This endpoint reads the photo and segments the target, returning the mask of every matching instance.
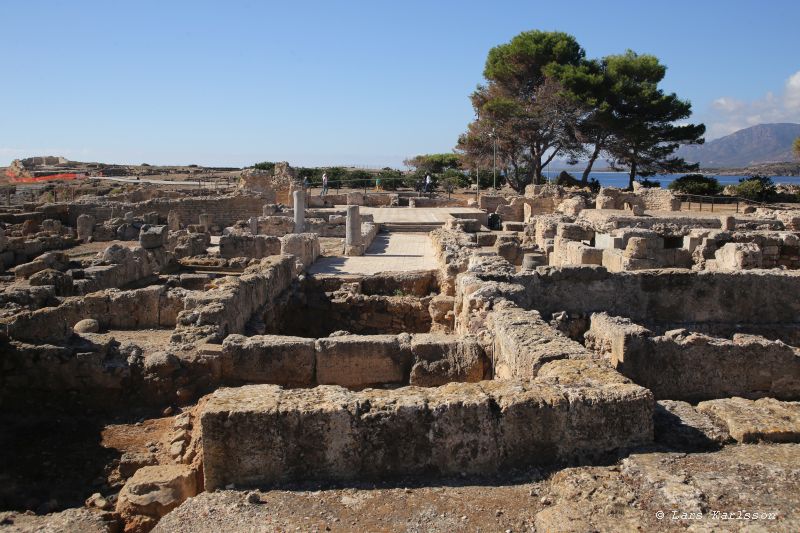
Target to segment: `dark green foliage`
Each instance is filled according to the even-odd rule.
[[[764,202],[769,200],[776,195],[776,189],[771,178],[765,176],[755,175],[750,177],[741,179],[739,183],[736,187],[736,192],[738,196],[751,200]]]
[[[700,174],[688,174],[677,179],[670,183],[668,189],[685,194],[704,195],[715,195],[721,192],[722,188],[718,181],[715,177],[707,176]]]
[[[457,149],[464,154],[468,168],[493,169],[496,149],[497,155],[497,167],[510,169],[505,180],[511,187],[520,192],[533,181],[541,183],[543,179],[542,171],[556,156],[569,155],[581,147],[574,134],[579,110],[574,102],[563,93],[561,85],[551,70],[552,65],[579,65],[585,54],[573,36],[561,32],[530,31],[519,34],[508,43],[490,49],[483,74],[488,83],[478,87],[470,98],[478,119],[469,124],[467,132],[460,136]]]
[[[702,144],[706,126],[689,124],[677,125],[677,121],[687,119],[691,114],[691,103],[681,100],[673,93],[667,94],[657,86],[664,78],[667,69],[653,55],[639,55],[629,50],[626,54],[604,57],[605,67],[614,83],[609,94],[610,104],[615,111],[610,138],[606,146],[606,152],[610,154],[615,168],[627,168],[629,172],[629,185],[631,189],[636,176],[651,176],[658,173],[672,173],[696,169],[697,165],[690,164],[673,154],[681,144]]]
[[[312,187],[321,187],[323,172],[327,174],[331,191],[342,188],[363,188],[374,189],[376,185],[375,180],[380,178],[382,190],[393,190],[402,185],[406,177],[401,171],[387,167],[377,171],[369,171],[361,169],[348,169],[341,167],[294,167],[299,180],[307,179]]]
[[[580,182],[576,178],[566,171],[561,171],[556,180],[556,184],[558,185],[570,187],[576,186],[580,186]]]
[[[542,183],[542,171],[553,158],[561,157],[573,162],[588,156],[588,162],[580,182],[586,185],[593,164],[602,155],[610,159],[612,166],[629,170],[631,188],[636,177],[691,170],[697,167],[672,154],[682,144],[703,143],[704,125],[680,124],[691,115],[691,104],[658,88],[667,70],[654,56],[637,54],[631,51],[597,60],[586,60],[584,51],[572,36],[559,32],[530,31],[519,34],[508,43],[496,47],[489,51],[484,72],[487,83],[478,87],[471,97],[477,118],[459,138],[457,148],[465,157],[466,167],[483,169],[492,167],[495,147],[500,168],[509,168],[507,183],[520,192],[531,182]]]
[[[406,165],[413,168],[417,171],[424,173],[439,174],[447,170],[460,168],[462,158],[460,154],[452,153],[441,153],[437,154],[424,154],[415,156],[404,161]]]
[[[273,162],[268,162],[264,161],[266,162],[260,162],[253,165],[253,168],[260,170],[268,171],[272,171],[275,167],[275,163]]]
[[[639,179],[638,182],[642,187],[647,188],[659,188],[662,186],[661,185],[660,181],[647,179],[648,178],[642,178],[644,179]]]

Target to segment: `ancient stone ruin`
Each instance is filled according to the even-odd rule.
[[[679,530],[689,523],[667,521],[674,511],[700,513],[706,530],[724,530],[712,512],[757,512],[762,530],[798,530],[800,519],[800,210],[760,208],[751,213],[690,211],[667,190],[588,190],[536,185],[521,195],[481,194],[467,205],[463,198],[424,198],[411,191],[384,193],[345,192],[323,198],[295,186],[290,168],[281,166],[270,172],[253,172],[214,196],[159,190],[119,197],[86,194],[74,200],[8,206],[0,215],[0,366],[0,407],[4,424],[0,497],[0,530],[128,531],[265,530],[528,530],[542,531]],[[502,229],[489,230],[489,217],[499,217]]]

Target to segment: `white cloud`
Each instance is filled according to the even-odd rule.
[[[740,129],[763,123],[790,122],[800,122],[800,70],[788,78],[780,95],[768,92],[760,99],[748,102],[725,96],[718,98],[712,102],[710,111],[704,116],[707,129],[706,139],[712,139],[732,133]]]

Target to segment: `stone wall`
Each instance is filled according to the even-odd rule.
[[[220,280],[215,288],[204,292],[193,292],[185,299],[185,310],[178,315],[177,326],[172,338],[176,342],[195,342],[205,340],[219,343],[229,334],[244,332],[245,325],[259,308],[274,304],[280,294],[288,288],[292,280],[296,277],[295,258],[291,256],[272,256],[261,260],[259,264],[248,267],[240,277],[229,276]]]
[[[82,297],[69,297],[56,307],[47,307],[30,312],[19,313],[7,326],[7,336],[14,340],[38,343],[50,342],[57,343],[63,342],[72,335],[72,327],[81,320],[90,318],[98,321],[101,328],[115,329],[163,328],[175,326],[178,312],[183,309],[183,301],[187,293],[182,289],[169,289],[165,286],[155,285],[139,289],[124,291],[113,289],[92,293]]]
[[[612,315],[625,316],[637,322],[702,323],[708,322],[761,324],[792,323],[800,324],[800,273],[764,271],[716,272],[694,272],[682,270],[668,270],[610,273],[603,267],[539,267],[536,272],[520,274],[512,279],[526,288],[522,307],[538,309],[544,316],[560,311],[575,313],[607,312]],[[514,298],[521,299],[518,293]]]
[[[393,384],[436,386],[451,382],[479,382],[489,375],[489,360],[474,338],[427,334],[401,335],[341,335],[316,339],[281,335],[262,335],[247,337],[240,335],[231,335],[226,338],[218,355],[218,365],[221,369],[220,384],[262,383],[296,387],[332,384],[355,388]]]
[[[78,216],[84,214],[93,215],[98,223],[111,218],[112,210],[115,217],[121,217],[124,213],[131,212],[137,217],[152,212],[158,213],[160,223],[166,223],[169,211],[173,211],[178,214],[181,224],[198,224],[200,214],[211,214],[213,223],[221,227],[233,225],[237,220],[246,220],[253,216],[261,216],[264,203],[269,203],[269,198],[248,194],[176,198],[158,198],[136,203],[113,202],[97,200],[88,200],[69,203],[65,219],[61,222],[75,228]],[[50,204],[47,208],[60,212],[60,204]]]
[[[281,252],[281,242],[279,238],[274,236],[245,234],[228,234],[221,237],[219,243],[219,253],[222,258],[245,257],[259,259],[273,255],[279,255]]]
[[[534,379],[542,366],[551,361],[563,359],[592,359],[592,354],[581,345],[567,337],[542,320],[538,311],[528,311],[512,306],[504,306],[489,313],[486,327],[493,332],[494,337],[493,354],[495,379]]]
[[[610,361],[615,368],[638,384],[651,389],[656,399],[682,400],[691,402],[736,396],[750,398],[771,397],[787,400],[800,400],[800,351],[781,342],[750,335],[737,335],[730,340],[675,329],[660,337],[651,331],[628,320],[601,313],[592,314],[590,330],[586,334],[587,346]]]
[[[619,378],[591,384],[575,379],[568,383],[557,383],[549,376],[534,384],[519,381],[468,383],[455,383],[433,388],[410,387],[393,390],[368,389],[357,393],[335,386],[286,390],[274,385],[257,385],[218,390],[209,397],[201,416],[203,471],[206,491],[219,489],[229,485],[271,485],[295,481],[369,479],[430,475],[489,474],[502,469],[594,456],[652,441],[653,398],[649,391]]]
[[[606,187],[601,189],[596,199],[596,205],[597,209],[609,209],[618,210],[625,209],[626,205],[640,207],[645,210],[658,211],[679,211],[681,203],[670,190],[660,188],[647,188],[641,187],[637,188],[633,191],[629,191],[610,187]]]

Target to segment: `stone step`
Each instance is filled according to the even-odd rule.
[[[391,223],[382,223],[381,226],[384,231],[391,232],[404,232],[427,233],[443,226],[443,223],[439,222],[395,222]]]

